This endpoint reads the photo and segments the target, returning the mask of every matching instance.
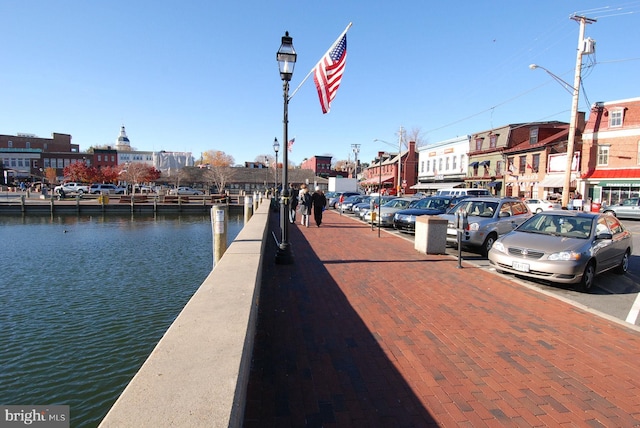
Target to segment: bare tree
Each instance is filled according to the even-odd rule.
[[[221,151],[208,151],[203,154],[203,158],[206,162],[206,169],[204,173],[205,179],[213,183],[220,193],[224,192],[227,183],[234,175],[238,171],[231,166],[235,163],[233,157]]]
[[[422,132],[421,128],[412,128],[411,131],[407,131],[406,136],[406,142],[414,141],[416,144],[416,148],[419,147],[423,146],[427,144],[427,142],[423,136],[423,132]]]

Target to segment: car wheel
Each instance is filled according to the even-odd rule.
[[[81,195],[85,192],[81,189],[79,189],[78,192],[79,195]]]
[[[605,210],[607,211],[603,211],[604,214],[611,215],[615,217],[616,217],[616,213],[614,211],[610,210]]]
[[[595,277],[595,263],[592,261],[590,261],[585,268],[584,272],[582,277],[581,286],[584,291],[588,291],[592,288]]]
[[[490,249],[491,249],[496,240],[496,236],[494,233],[490,233],[487,237],[484,242],[482,247],[481,250],[483,257],[487,257]]]
[[[615,268],[614,272],[621,275],[626,273],[628,271],[630,252],[629,254],[629,250],[627,250],[623,256],[621,261],[619,265]]]
[[[537,208],[536,211],[536,213],[539,213],[543,211],[541,208]]]

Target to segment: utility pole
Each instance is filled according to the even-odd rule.
[[[353,150],[355,160],[354,161],[354,178],[358,179],[358,154],[360,150],[360,144],[351,144],[352,152]]]
[[[563,190],[562,193],[562,208],[566,209],[568,205],[570,189],[574,152],[578,110],[579,91],[581,79],[582,55],[583,57],[585,47],[584,38],[586,24],[590,24],[596,22],[596,20],[580,16],[574,15],[570,18],[576,21],[580,24],[577,53],[573,89],[573,93],[571,115],[568,138],[567,149],[567,156]]]
[[[403,133],[404,131],[402,126],[400,126],[399,135],[399,139],[398,143],[399,143],[398,166],[398,175],[397,190],[396,194],[398,197],[401,196],[402,186],[402,147]]]

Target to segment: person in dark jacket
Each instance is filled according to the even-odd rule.
[[[298,191],[291,183],[290,186],[290,192],[289,190],[290,198],[290,203],[289,220],[291,224],[294,224],[296,219],[296,211],[298,204]]]
[[[311,197],[312,205],[313,209],[314,217],[317,227],[321,227],[323,212],[326,207],[327,202],[326,197],[317,185],[314,192]]]

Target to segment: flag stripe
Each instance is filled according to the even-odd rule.
[[[330,105],[336,95],[342,79],[346,63],[347,49],[347,43],[346,34],[344,34],[322,59],[314,69],[314,81],[317,89],[322,110],[324,114],[330,112]]]

